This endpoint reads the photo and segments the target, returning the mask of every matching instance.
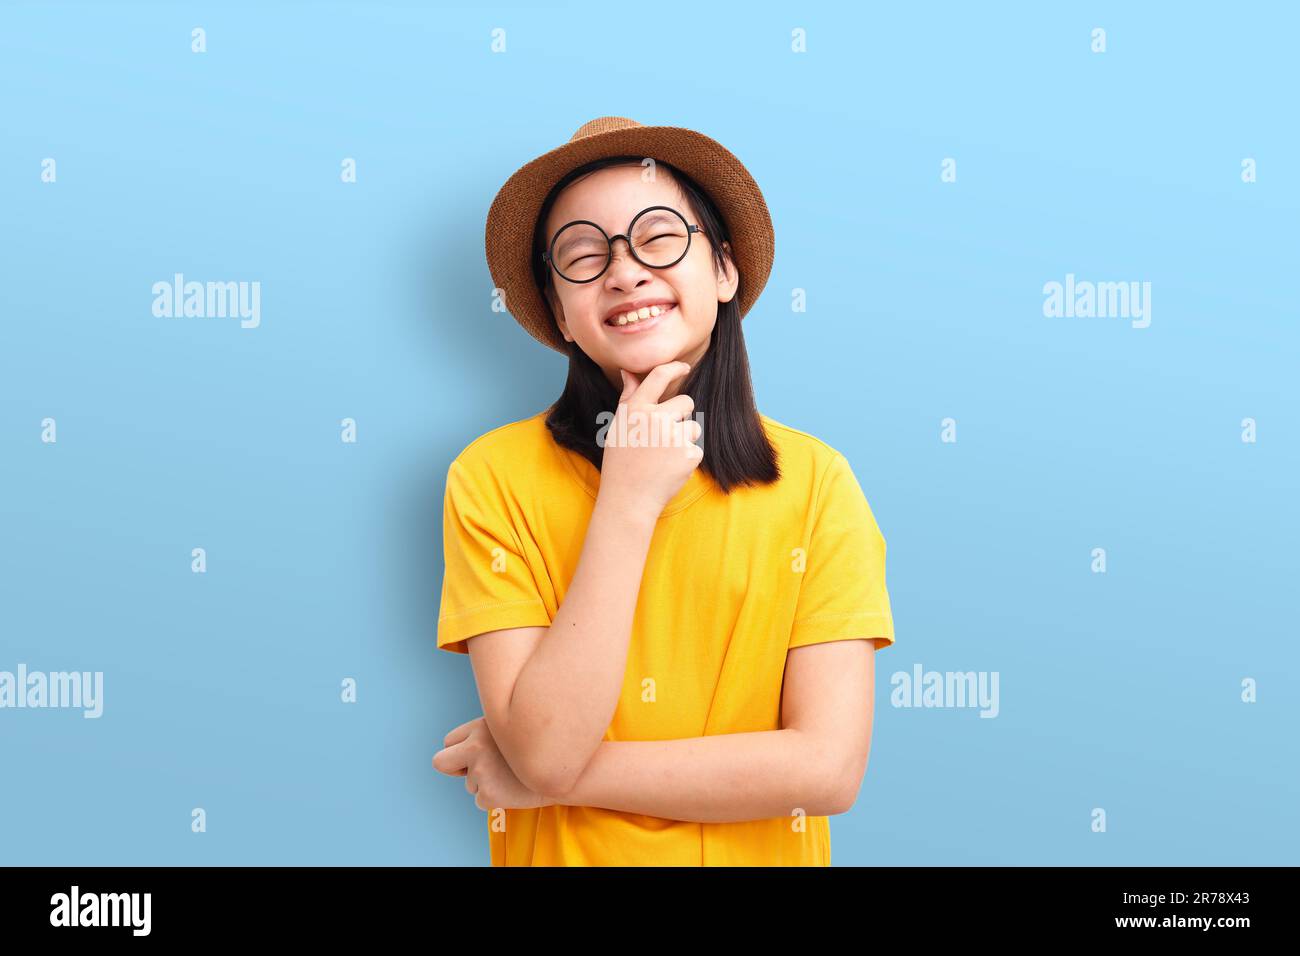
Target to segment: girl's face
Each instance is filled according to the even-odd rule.
[[[552,287],[546,291],[561,333],[601,367],[613,385],[622,390],[620,367],[642,376],[656,366],[681,359],[695,367],[708,348],[719,302],[728,302],[737,292],[738,278],[727,243],[725,273],[715,270],[711,245],[702,233],[694,232],[685,258],[668,268],[648,268],[633,258],[624,239],[615,241],[608,269],[594,281],[574,284],[550,270]],[[644,181],[640,164],[602,168],[566,186],[553,205],[544,228],[547,244],[564,225],[578,219],[596,222],[608,236],[625,234],[634,216],[649,206],[664,205],[680,212],[691,225],[698,221],[668,172],[657,169],[654,181]],[[605,321],[610,314],[642,300],[672,303],[671,309],[655,318],[621,326]],[[675,394],[680,378],[663,398]]]

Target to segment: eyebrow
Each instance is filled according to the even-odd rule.
[[[557,255],[565,252],[575,245],[581,243],[585,243],[593,241],[593,236],[589,232],[585,234],[575,232],[575,233],[564,239],[556,248]]]
[[[639,220],[638,225],[653,225],[663,222],[675,222],[680,221],[678,216],[663,210],[655,210],[653,213],[648,213]],[[579,238],[575,235],[565,239],[556,249],[557,254],[567,249],[576,242],[589,240],[590,236]],[[589,222],[592,220],[572,220]]]
[[[642,218],[638,224],[655,224],[664,221],[678,221],[678,217],[662,210],[658,210],[653,213],[648,214]]]

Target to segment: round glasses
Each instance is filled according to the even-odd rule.
[[[699,225],[688,224],[682,214],[669,206],[651,206],[638,213],[633,219],[626,233],[610,237],[595,222],[580,220],[568,223],[556,233],[542,259],[550,264],[560,276],[570,282],[583,283],[594,281],[604,273],[612,260],[614,240],[625,239],[635,260],[650,268],[663,269],[682,261],[689,249],[692,233],[701,232]]]

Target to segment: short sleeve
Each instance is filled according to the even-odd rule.
[[[894,629],[885,573],[886,544],[859,484],[843,454],[837,451],[822,479],[802,575],[789,648],[852,638],[877,638],[877,649],[894,644]]]
[[[499,487],[488,475],[477,475],[472,468],[456,460],[449,466],[443,513],[444,574],[437,632],[437,648],[468,655],[467,639],[484,632],[511,627],[548,626],[551,622],[512,524]]]

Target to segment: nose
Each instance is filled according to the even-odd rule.
[[[644,280],[650,280],[649,269],[636,260],[631,253],[630,242],[624,237],[616,237],[612,243],[610,264],[608,268],[607,277],[610,282],[621,288],[637,284]],[[623,245],[620,252],[620,241]]]

